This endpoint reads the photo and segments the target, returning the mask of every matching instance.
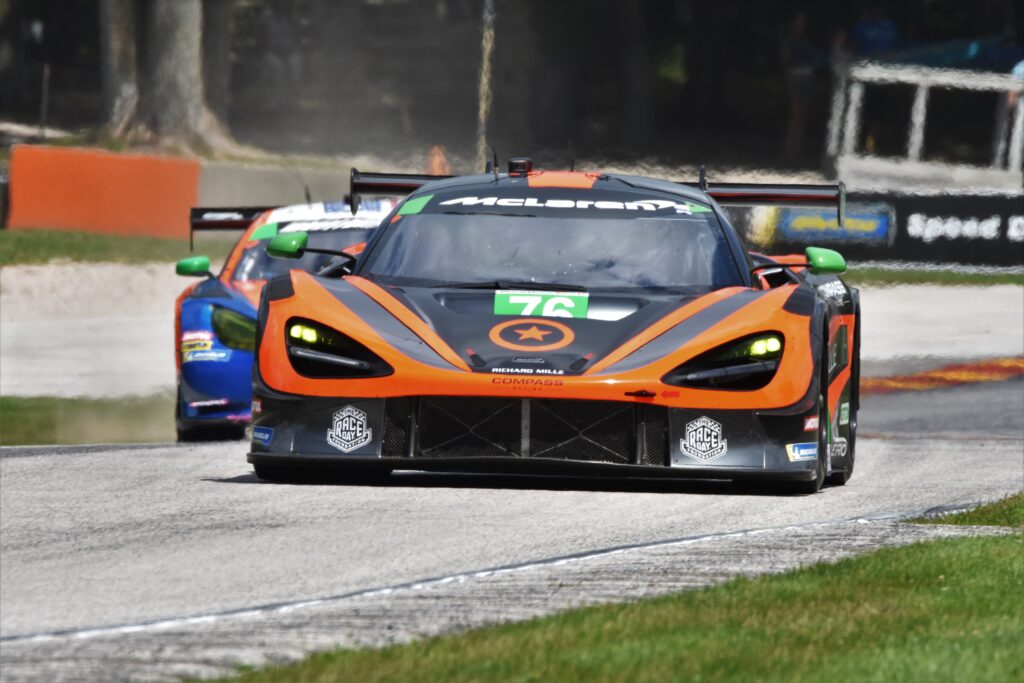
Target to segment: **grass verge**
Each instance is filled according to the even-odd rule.
[[[111,443],[132,443],[170,441],[175,440],[174,419],[174,395],[160,395],[115,399],[99,399],[40,397],[0,397],[0,445]]]
[[[916,519],[915,522],[929,524],[972,525],[985,525],[1024,528],[1024,491],[1010,496],[994,503],[982,506],[959,513]]]
[[[989,273],[963,272],[954,270],[942,271],[912,270],[893,270],[878,268],[852,268],[841,277],[850,284],[859,286],[864,285],[927,284],[950,285],[973,285],[977,286],[1007,284],[1024,286],[1024,274],[1010,273]]]
[[[1024,535],[944,540],[879,552],[829,565],[819,565],[781,575],[737,579],[719,587],[626,604],[576,610],[540,619],[379,649],[339,650],[312,655],[299,664],[245,672],[239,680],[251,683],[357,681],[738,681],[761,680],[810,681],[1024,681],[1024,602],[1019,599],[1024,590]]]
[[[132,237],[105,235],[75,231],[51,230],[2,230],[0,232],[0,267],[23,264],[42,264],[57,259],[64,259],[81,262],[108,262],[131,263],[168,262],[175,261],[192,253],[209,255],[214,263],[224,258],[238,238],[238,234],[230,234],[197,238],[195,252],[190,252],[188,241],[147,237]]]

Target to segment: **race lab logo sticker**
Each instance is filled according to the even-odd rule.
[[[722,427],[720,423],[703,415],[702,417],[688,423],[685,429],[685,437],[680,439],[680,449],[682,453],[692,458],[706,462],[725,454],[728,447],[727,440],[722,438]]]
[[[796,443],[794,444],[787,444],[786,448],[787,456],[791,462],[813,460],[817,458],[817,443]]]
[[[327,433],[327,440],[329,444],[343,452],[347,453],[366,445],[372,440],[372,430],[368,425],[366,413],[350,405],[334,413],[331,427]]]
[[[526,318],[497,324],[490,330],[489,337],[493,343],[503,348],[518,351],[537,352],[557,350],[565,347],[572,343],[575,337],[573,331],[564,324],[539,318]]]

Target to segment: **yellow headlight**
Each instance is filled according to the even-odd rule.
[[[289,330],[289,337],[296,339],[301,339],[306,342],[311,343],[316,343],[319,336],[316,329],[307,325],[297,324],[293,324]]]
[[[749,352],[751,356],[762,356],[780,351],[781,347],[781,340],[775,336],[770,336],[756,339],[750,343]]]

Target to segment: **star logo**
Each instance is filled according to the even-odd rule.
[[[552,351],[566,347],[574,341],[575,335],[571,328],[559,322],[537,318],[529,318],[502,322],[490,329],[489,338],[497,346],[512,350],[534,352]]]
[[[532,327],[524,329],[516,329],[512,331],[519,335],[519,341],[531,339],[543,342],[545,337],[553,332],[550,330],[541,330],[537,325],[533,325]]]

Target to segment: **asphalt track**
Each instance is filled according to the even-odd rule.
[[[180,674],[218,673],[239,662],[260,662],[265,655],[292,657],[332,642],[377,643],[507,618],[521,618],[568,606],[712,582],[737,573],[772,571],[881,545],[915,540],[924,532],[876,526],[867,531],[825,524],[827,536],[801,535],[802,524],[878,518],[996,499],[1024,488],[1024,380],[1015,380],[922,392],[867,397],[861,416],[857,471],[850,484],[811,496],[782,496],[737,490],[726,483],[627,482],[399,473],[383,484],[282,485],[259,482],[244,461],[244,443],[68,448],[12,448],[0,450],[0,675],[6,680],[137,678],[158,680]],[[402,603],[392,588],[440,576],[444,585],[469,572],[541,562],[546,572],[516,574],[517,597],[485,610],[495,597],[478,583],[474,593],[434,597],[430,605],[461,605],[468,611],[427,618],[423,600],[388,623],[407,623],[416,614],[419,626],[388,632],[378,618],[333,615],[317,625],[316,635],[273,637],[263,630],[324,606],[311,600],[355,594],[376,589],[379,610]],[[571,574],[582,590],[556,599],[537,586],[562,585],[560,557],[682,538],[704,538],[727,568],[701,561],[703,582],[666,573],[694,559],[684,554],[652,562],[653,575],[627,585],[597,581],[590,573],[628,578],[639,555],[617,570],[582,563]],[[731,532],[773,528],[754,546]],[[203,629],[229,627],[236,637],[221,639],[198,638]],[[151,631],[161,638],[141,643],[136,639]]]

